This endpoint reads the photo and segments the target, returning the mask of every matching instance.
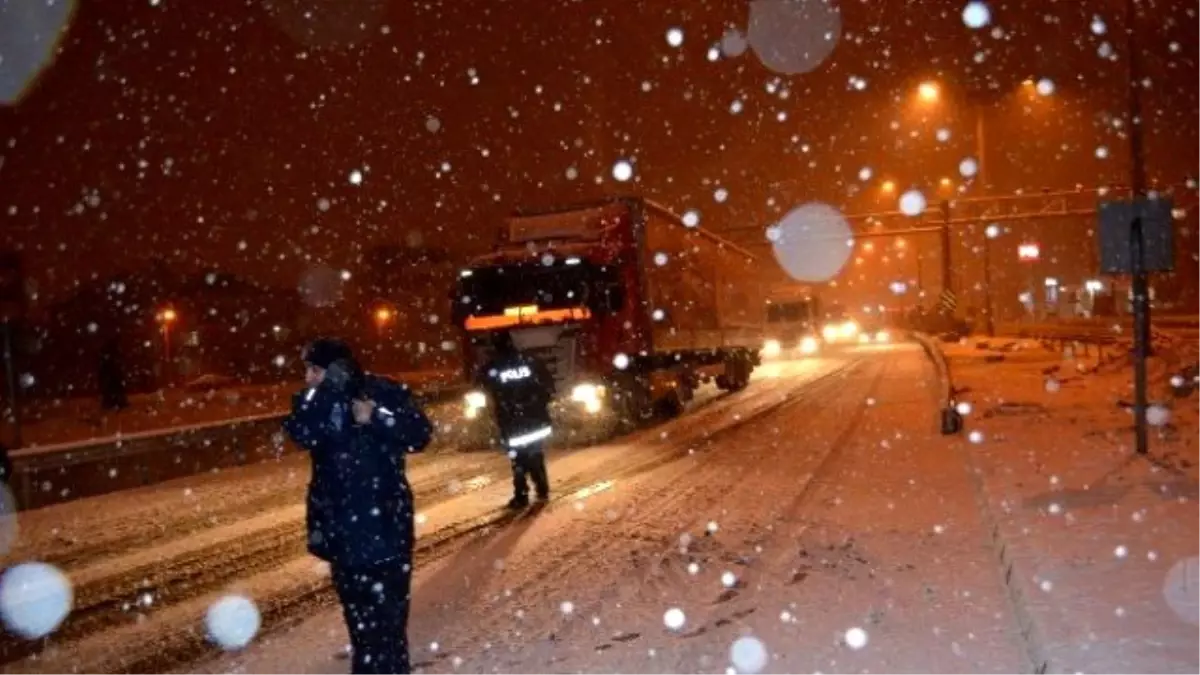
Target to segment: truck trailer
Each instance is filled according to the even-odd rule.
[[[518,213],[504,221],[495,250],[462,270],[453,294],[453,319],[461,332],[465,374],[472,380],[489,357],[492,333],[507,330],[518,348],[541,359],[555,377],[558,412],[587,417],[605,413],[630,427],[659,415],[678,415],[701,383],[712,381],[729,392],[746,388],[764,342],[765,307],[757,277],[760,263],[751,253],[699,227],[690,226],[665,207],[640,197],[619,197],[547,211]],[[465,397],[466,418],[480,418],[489,403],[481,391],[472,391]]]

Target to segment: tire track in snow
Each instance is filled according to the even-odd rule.
[[[60,669],[75,645],[84,646],[125,625],[132,633],[145,634],[142,623],[154,623],[159,616],[169,616],[162,640],[149,644],[131,644],[128,649],[95,649],[102,661],[84,664],[72,660],[72,667],[93,671],[160,672],[213,652],[195,626],[213,592],[266,567],[289,567],[309,557],[304,549],[303,508],[297,514],[267,528],[256,529],[176,556],[96,578],[76,590],[77,606],[62,628],[49,640],[19,641],[7,635],[0,639],[0,658],[7,666],[49,672]],[[814,381],[806,381],[779,397],[779,385],[724,400],[726,405],[710,406],[672,422],[669,426],[694,430],[693,436],[711,439],[728,433],[786,404],[798,390],[805,390]],[[283,587],[267,597],[255,597],[263,612],[262,634],[332,602],[332,591],[325,579],[314,586],[308,582]],[[504,509],[495,509],[480,516],[451,524],[417,540],[417,563],[423,565],[450,553],[454,544],[505,519]],[[687,444],[697,439],[686,434],[671,439],[650,454],[650,458],[615,473],[618,478],[632,477],[687,455]],[[156,599],[166,601],[143,619],[128,611],[144,593],[157,593]],[[559,502],[597,480],[595,476],[583,476],[556,487]],[[774,396],[779,399],[732,420],[718,419],[717,429],[707,429],[704,421],[720,418]],[[634,441],[647,441],[655,434],[663,434],[662,427],[635,434]],[[30,660],[51,644],[55,646],[53,658]],[[823,381],[853,365],[843,364],[816,378]],[[429,508],[460,497],[445,495],[421,507]],[[610,476],[603,465],[598,473]]]
[[[629,502],[619,520],[581,526],[579,521],[568,522],[562,535],[546,535],[547,546],[538,549],[536,558],[558,560],[560,564],[541,564],[521,570],[509,569],[523,576],[506,584],[505,594],[520,595],[525,605],[554,607],[571,593],[563,584],[575,578],[588,579],[593,566],[611,582],[607,588],[592,595],[603,596],[605,602],[618,606],[643,600],[649,589],[644,584],[630,584],[628,576],[639,572],[644,582],[652,578],[663,560],[679,547],[677,533],[688,531],[688,523],[698,522],[698,513],[735,496],[742,490],[756,491],[748,482],[731,489],[725,458],[743,449],[736,446],[718,447],[717,443],[729,439],[733,428],[726,428],[703,449],[697,449],[693,457],[683,453],[659,463],[654,474],[644,470],[622,497]],[[777,414],[795,418],[798,410],[812,410],[814,416],[829,410],[831,403],[851,394],[844,391],[844,379],[863,365],[858,359],[810,383],[793,396],[736,426],[767,421]],[[482,614],[474,610],[472,624],[475,633],[502,634],[511,627],[512,615]],[[776,442],[766,456],[753,457],[752,465],[778,468],[794,461],[794,449]],[[566,618],[549,618],[552,642],[566,640],[559,631],[569,624]],[[576,601],[573,615],[599,614],[601,607]],[[422,589],[421,593],[439,597],[457,597],[452,589]],[[625,642],[636,640],[640,635],[615,636],[610,641]],[[443,650],[449,648],[450,640],[438,638]],[[442,625],[435,616],[439,608],[432,608],[432,623]],[[563,565],[571,569],[569,579],[562,574]],[[458,569],[449,583],[458,583]],[[843,423],[853,426],[852,416]],[[597,536],[596,530],[612,530]],[[696,539],[698,545],[707,539]]]

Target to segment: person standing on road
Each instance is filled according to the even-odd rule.
[[[493,355],[476,376],[477,381],[491,400],[496,422],[512,465],[514,496],[508,504],[509,509],[522,509],[529,505],[527,476],[533,480],[538,500],[543,502],[549,499],[549,484],[544,452],[544,442],[551,434],[552,430],[549,406],[554,394],[555,387],[553,378],[545,366],[537,359],[518,351],[508,331],[499,331],[492,337]]]
[[[304,354],[307,389],[294,395],[292,410],[282,425],[294,442],[311,454],[312,473],[307,496],[308,551],[330,564],[333,584],[341,603],[351,643],[353,673],[408,673],[410,669],[407,634],[414,538],[414,504],[405,472],[405,454],[421,451],[430,441],[432,430],[429,419],[412,400],[408,387],[387,378],[365,374],[344,342],[320,338],[309,345]]]

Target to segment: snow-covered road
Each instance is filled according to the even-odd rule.
[[[327,605],[329,599],[322,571],[303,551],[303,491],[307,478],[306,457],[285,455],[279,462],[234,469],[66,504],[21,514],[17,541],[5,558],[7,564],[37,559],[57,565],[67,573],[76,592],[73,612],[48,645],[5,637],[0,644],[9,671],[157,669],[205,654],[203,635],[197,636],[198,620],[211,603],[232,588],[252,589],[269,627]],[[747,391],[721,398],[706,391],[686,417],[607,445],[552,453],[556,490],[562,496],[657,466],[688,452],[684,445],[721,432],[786,401],[813,380],[831,377],[856,362],[856,354],[765,366]],[[422,559],[444,554],[447,543],[498,517],[508,483],[508,464],[500,453],[460,453],[449,450],[413,458],[408,471],[418,499]]]
[[[1027,669],[1026,655],[961,455],[927,442],[935,432],[936,380],[931,366],[915,347],[897,346],[866,354],[848,370],[816,382],[791,401],[717,437],[688,442],[676,461],[599,485],[587,495],[560,501],[536,517],[481,532],[453,553],[417,569],[411,632],[415,662],[428,671],[498,672],[722,672],[734,663],[750,671],[754,647],[761,644],[770,656],[763,668],[779,672],[843,671],[1008,672]],[[345,640],[339,612],[332,608],[290,629],[262,637],[252,648],[199,666],[205,672],[345,672],[347,664],[334,655]]]
[[[533,518],[505,519],[501,508],[510,490],[507,463],[500,454],[443,452],[413,459],[408,471],[418,497],[419,541],[410,632],[414,663],[426,672],[851,672],[1195,671],[1194,600],[1145,588],[1196,546],[1196,525],[1179,520],[1189,508],[1194,518],[1195,414],[1176,416],[1188,444],[1168,451],[1192,471],[1191,492],[1151,476],[1140,478],[1170,499],[1137,504],[1132,519],[1113,519],[1086,494],[1063,493],[1067,517],[1044,513],[1044,472],[1054,463],[1049,489],[1089,490],[1088,438],[1113,426],[1112,387],[1124,374],[1063,377],[1063,392],[1047,393],[1036,416],[1022,421],[994,411],[1024,397],[1057,355],[1024,352],[1000,362],[966,346],[951,352],[957,379],[977,408],[966,416],[970,435],[942,437],[937,428],[938,379],[923,352],[911,344],[854,348],[817,359],[764,365],[749,390],[728,397],[705,394],[684,417],[600,446],[554,451],[549,465],[556,499]],[[46,559],[66,571],[76,592],[72,615],[46,646],[4,637],[6,671],[347,672],[341,613],[331,601],[327,570],[303,549],[304,456],[21,514],[21,533],[6,562]],[[242,652],[219,653],[205,638],[204,612],[229,593],[245,594],[262,613],[264,628]],[[1086,562],[1118,545],[1148,558],[1089,568]],[[1195,563],[1181,581],[1195,585]]]

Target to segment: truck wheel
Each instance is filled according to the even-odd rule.
[[[618,382],[613,389],[613,406],[617,414],[621,428],[627,431],[638,428],[654,417],[655,410],[647,389],[642,383],[632,377]]]
[[[752,365],[749,358],[743,354],[736,353],[729,356],[726,361],[725,368],[725,380],[727,385],[724,389],[731,392],[741,391],[749,385],[750,377],[752,370]]]

